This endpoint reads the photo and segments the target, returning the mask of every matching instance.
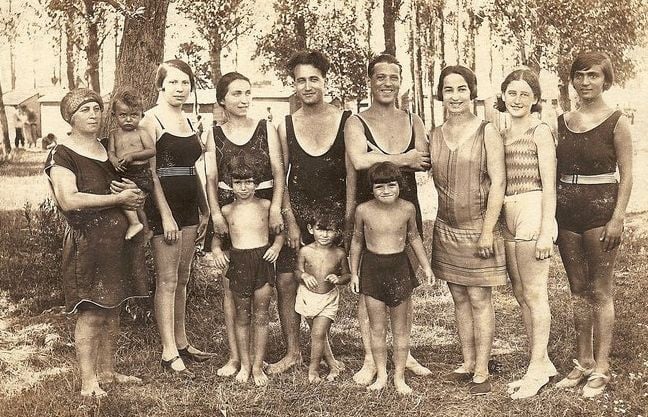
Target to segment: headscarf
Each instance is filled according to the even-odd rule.
[[[81,106],[87,103],[94,102],[98,103],[102,112],[104,109],[102,98],[93,90],[85,88],[79,88],[70,91],[64,96],[60,103],[60,111],[63,119],[70,124],[72,117],[78,110]]]

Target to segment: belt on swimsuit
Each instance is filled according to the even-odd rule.
[[[183,176],[191,176],[196,175],[195,167],[191,166],[192,167],[186,167],[181,166],[177,167],[169,167],[157,168],[156,172],[157,172],[158,177]]]
[[[270,180],[264,181],[260,183],[257,185],[257,189],[261,190],[264,189],[268,189],[273,188],[274,184],[274,180]],[[218,188],[225,190],[231,191],[233,189],[228,184],[222,181],[218,181]]]
[[[573,184],[583,184],[587,185],[596,184],[605,184],[616,183],[618,182],[616,178],[615,173],[604,173],[606,174],[590,175],[566,175],[564,174],[560,176],[560,181],[564,183]]]

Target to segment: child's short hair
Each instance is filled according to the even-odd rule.
[[[370,167],[367,174],[370,188],[377,184],[385,184],[391,182],[396,181],[401,189],[402,191],[404,188],[404,181],[401,173],[398,167],[394,164],[390,162],[383,162],[375,164]]]
[[[143,110],[143,101],[140,93],[131,87],[127,86],[128,87],[121,88],[116,92],[112,100],[111,106],[111,110],[114,114],[117,101],[122,103],[131,109],[136,109]]]
[[[314,227],[318,226],[323,229],[330,230],[342,230],[342,220],[339,215],[337,215],[330,210],[320,208],[313,211],[310,215],[307,223],[314,228]]]
[[[247,160],[247,158],[243,155],[239,155],[234,157],[230,160],[228,165],[230,172],[230,186],[233,179],[239,180],[252,179],[258,185],[257,173],[254,168],[254,164]]]

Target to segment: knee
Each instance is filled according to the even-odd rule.
[[[283,295],[285,294],[296,293],[297,283],[294,278],[292,274],[279,274],[277,277],[276,284],[278,292]]]
[[[247,310],[237,310],[235,318],[235,322],[237,326],[246,327],[250,325],[251,318],[250,317],[250,312]]]
[[[321,341],[325,340],[327,336],[327,332],[323,329],[312,329],[311,332],[311,339],[317,341]]]
[[[176,274],[168,273],[170,274],[162,274],[158,275],[156,283],[156,293],[160,292],[163,293],[175,293],[175,291],[178,286],[178,278]]]
[[[532,308],[536,308],[546,306],[548,307],[548,298],[546,290],[544,291],[540,289],[531,288],[524,292],[523,297],[523,302],[528,306]]]
[[[612,291],[606,288],[594,288],[591,292],[590,300],[594,307],[603,307],[613,303]]]

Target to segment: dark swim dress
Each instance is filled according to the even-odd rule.
[[[411,202],[416,207],[416,222],[419,234],[422,236],[423,231],[422,216],[418,196],[415,172],[406,168],[400,168],[404,182],[404,186],[400,193],[400,198]],[[367,174],[367,170],[360,170],[357,177],[356,196],[358,205],[373,199],[373,194]],[[356,115],[364,127],[364,131],[367,142],[367,151],[390,155],[390,154],[382,149],[376,142],[367,123],[360,115]],[[411,128],[411,137],[406,149],[400,154],[403,154],[415,148],[415,137],[411,113],[409,113],[410,124]]]
[[[129,224],[121,208],[115,207],[103,209],[90,209],[62,212],[67,222],[64,236],[61,273],[67,312],[74,313],[79,307],[90,306],[108,308],[116,307],[129,298],[149,296],[147,275],[135,275],[131,273],[131,259],[134,242],[125,240],[125,234]],[[110,181],[120,179],[109,160],[100,161],[80,155],[64,145],[59,144],[49,153],[45,165],[45,173],[49,176],[51,167],[59,166],[67,169],[75,174],[77,189],[82,193],[106,195],[110,193]]]
[[[230,161],[234,158],[242,155],[255,168],[259,184],[255,192],[256,197],[273,201],[273,177],[270,159],[266,119],[260,119],[250,139],[242,145],[235,144],[227,138],[221,126],[213,126],[213,135],[216,149],[215,156],[219,179],[217,195],[218,203],[220,208],[234,201],[234,195],[231,189]],[[211,251],[214,233],[213,224],[210,218],[203,251]],[[226,250],[232,246],[228,236],[224,236],[221,242],[221,249]]]
[[[304,150],[297,140],[291,114],[285,117],[287,142],[290,158],[288,168],[287,185],[290,195],[292,209],[301,232],[302,240],[304,245],[312,243],[314,239],[307,229],[307,224],[315,210],[324,210],[344,220],[346,201],[346,174],[344,132],[344,124],[352,112],[344,111],[333,143],[329,149],[321,155],[311,155]],[[296,259],[296,252],[284,250],[277,261],[278,272],[293,272]]]
[[[617,168],[617,159],[614,144],[614,131],[621,115],[621,111],[615,111],[605,120],[595,127],[585,132],[575,132],[569,129],[562,114],[558,119],[558,144],[556,149],[558,178],[562,175],[585,176],[615,173]],[[588,230],[604,226],[611,218],[616,206],[618,191],[618,183],[590,184],[577,184],[565,183],[559,180],[557,190],[557,200],[556,219],[560,229],[564,229],[580,234]]]
[[[198,137],[195,132],[187,136],[177,136],[167,131],[161,121],[155,116],[162,129],[162,134],[156,143],[156,172],[166,199],[174,219],[179,228],[199,224],[199,207],[198,202],[200,190],[198,184],[194,165],[202,153],[202,148]],[[145,207],[150,228],[156,236],[164,233],[159,210],[151,197]],[[194,131],[189,120],[188,120],[190,128]]]

